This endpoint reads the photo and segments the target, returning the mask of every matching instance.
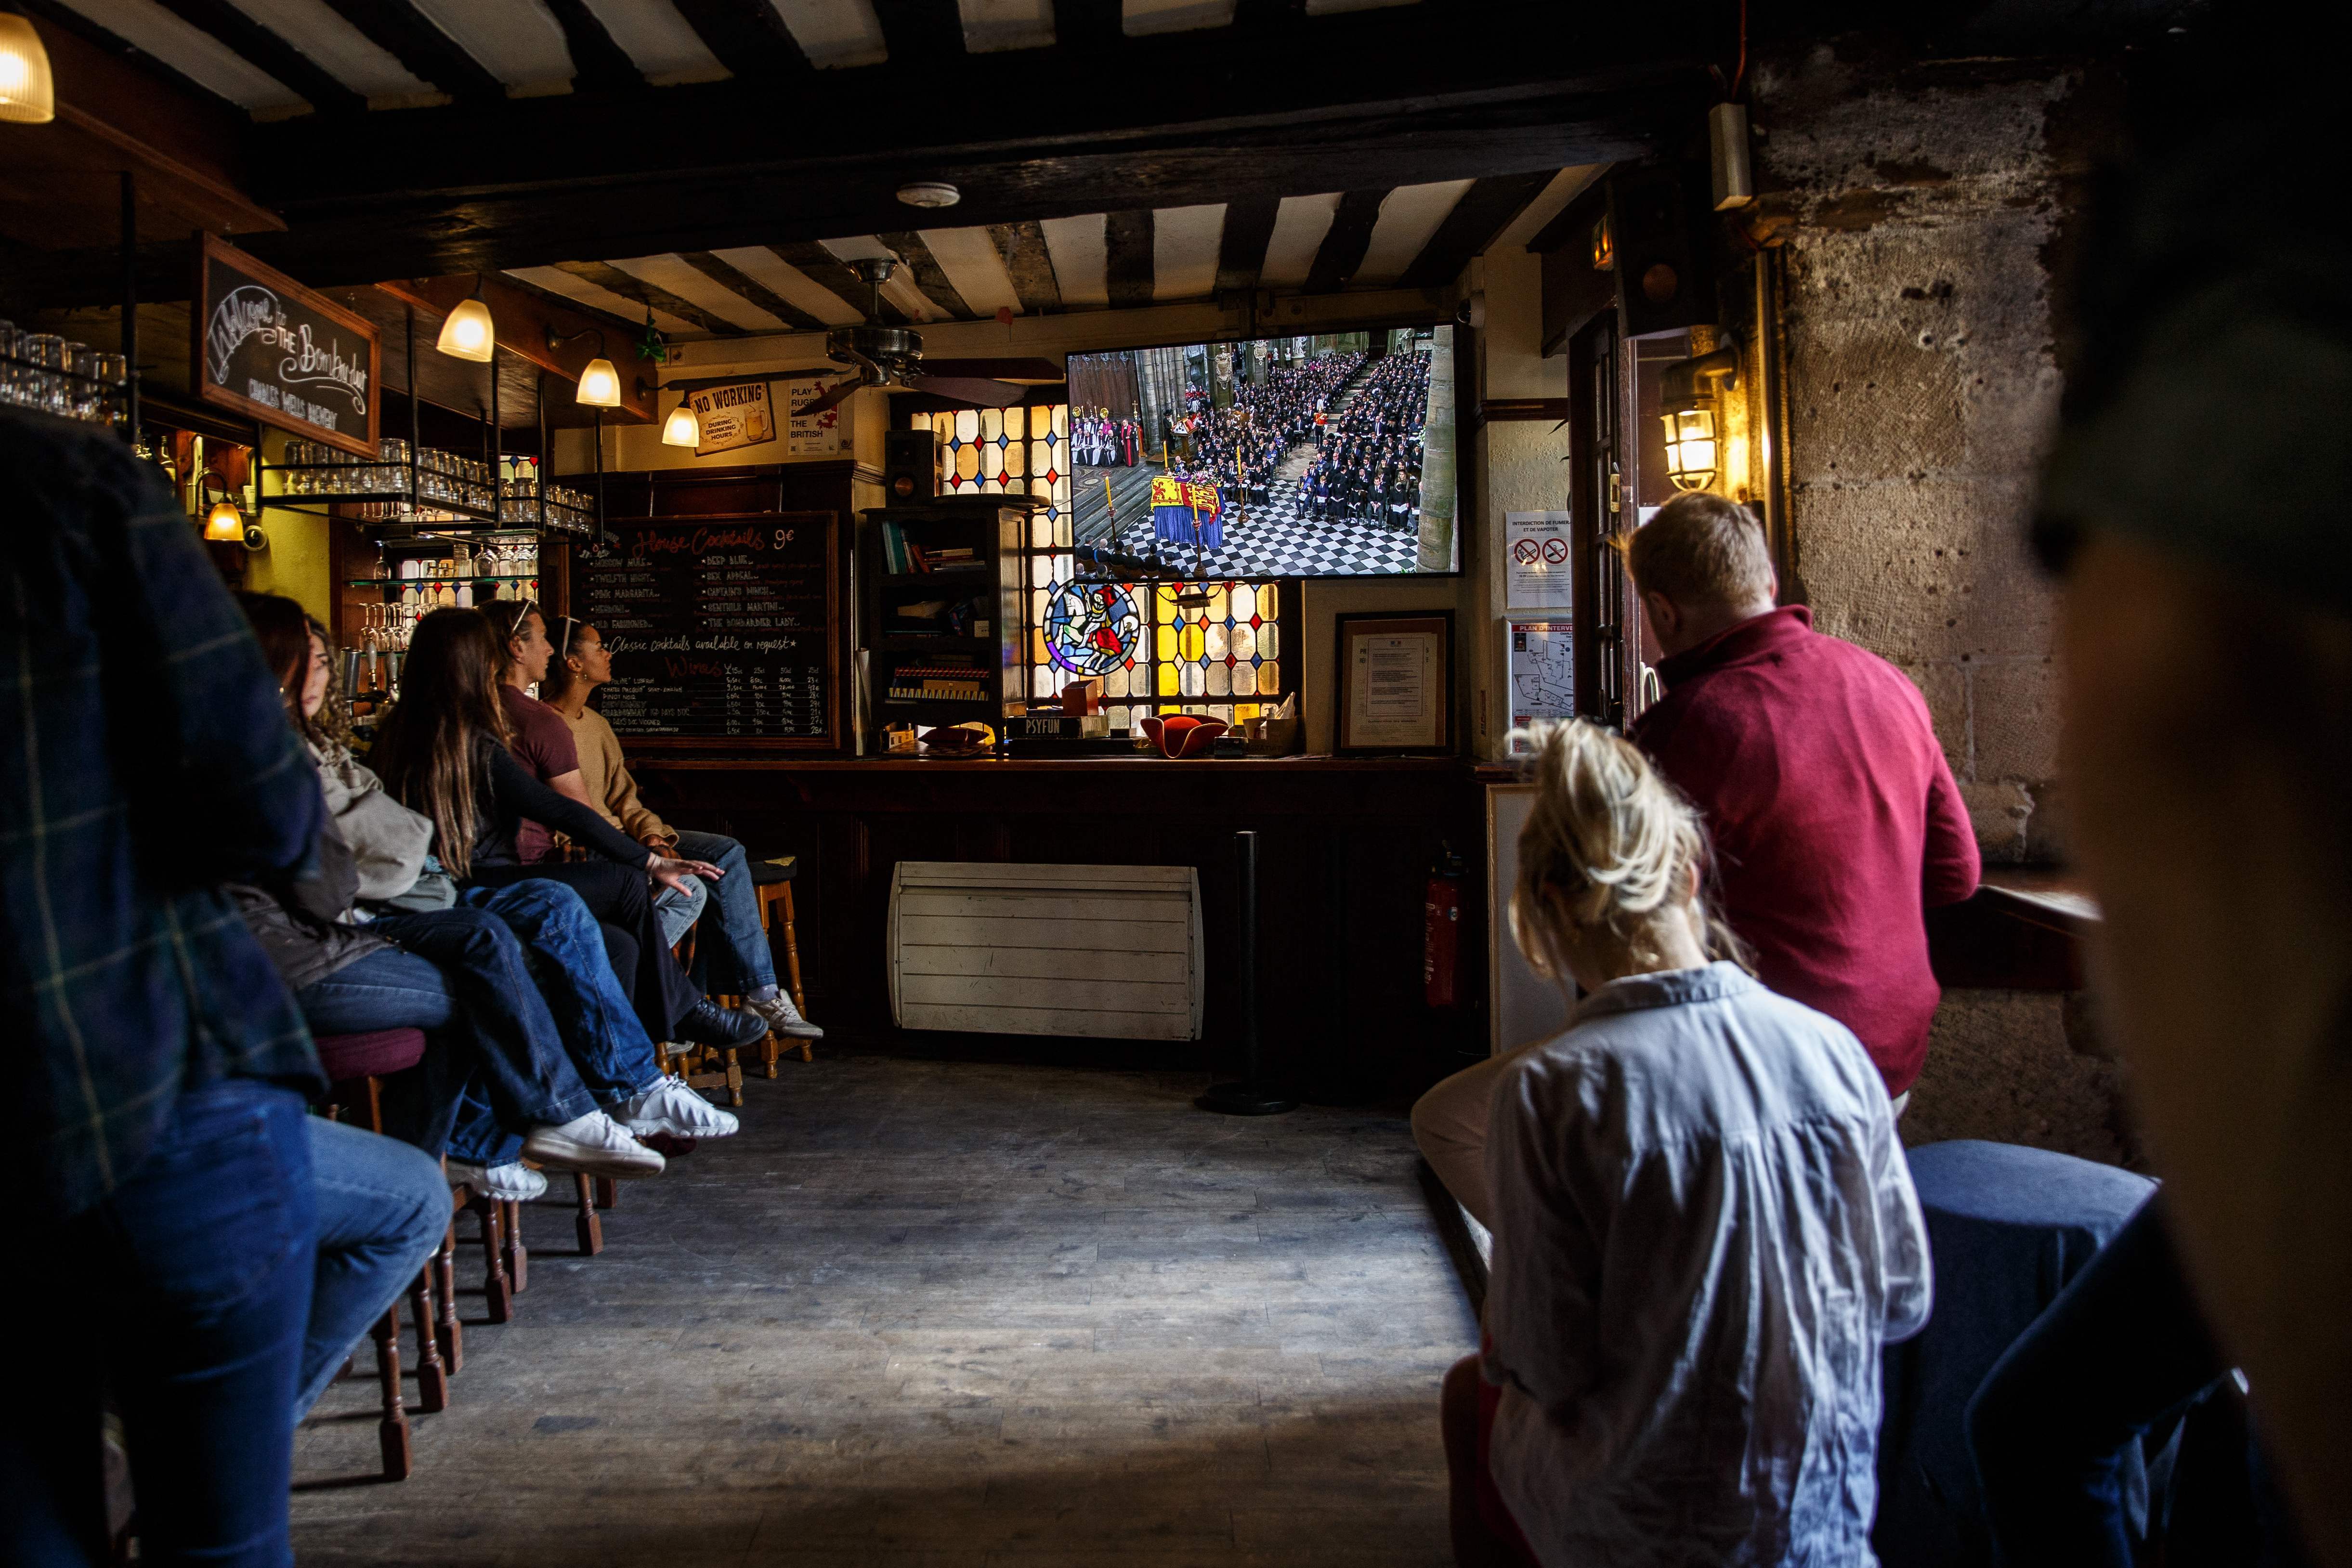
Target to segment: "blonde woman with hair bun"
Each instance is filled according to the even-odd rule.
[[[1576,721],[1530,730],[1536,802],[1521,835],[1510,928],[1530,965],[1571,990],[1572,1021],[1561,1036],[1447,1079],[1414,1108],[1415,1132],[1449,1186],[1494,1234],[1483,1352],[1451,1369],[1441,1398],[1459,1563],[1605,1563],[1620,1568],[1693,1563],[1871,1564],[1881,1347],[1925,1326],[1931,1295],[1927,1236],[1879,1073],[1851,1031],[1827,1016],[1765,989],[1705,900],[1706,842],[1694,810],[1632,744],[1592,725]]]

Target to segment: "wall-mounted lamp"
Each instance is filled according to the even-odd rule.
[[[1668,365],[1661,375],[1661,416],[1664,426],[1666,467],[1669,479],[1678,491],[1696,491],[1709,489],[1716,481],[1720,468],[1717,416],[1720,389],[1738,385],[1738,355],[1736,347],[1726,345],[1712,352]]]
[[[37,30],[14,5],[0,4],[0,121],[45,124],[55,118],[54,90],[49,60]]]
[[[476,363],[488,363],[494,359],[496,348],[494,325],[488,307],[481,298],[481,279],[478,273],[475,293],[458,304],[445,321],[435,347],[443,354]]]
[[[662,440],[664,444],[691,448],[698,447],[700,439],[698,419],[693,407],[690,392],[684,395],[667,416],[663,428]]]
[[[197,504],[202,509],[207,487],[217,485],[221,495],[205,512],[204,539],[209,542],[242,543],[249,551],[257,552],[267,548],[268,536],[257,523],[248,522],[236,500],[234,489],[226,478],[209,471],[198,478]]]

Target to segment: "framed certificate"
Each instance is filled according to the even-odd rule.
[[[1449,753],[1453,749],[1451,662],[1454,617],[1450,610],[1390,614],[1341,615],[1337,617],[1338,706],[1335,747],[1337,753]]]

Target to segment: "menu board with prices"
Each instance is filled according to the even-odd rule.
[[[834,514],[769,512],[615,523],[604,543],[575,547],[574,614],[595,629],[612,656],[613,678],[595,703],[616,733],[636,746],[707,746],[712,743],[826,748],[840,744]]]

